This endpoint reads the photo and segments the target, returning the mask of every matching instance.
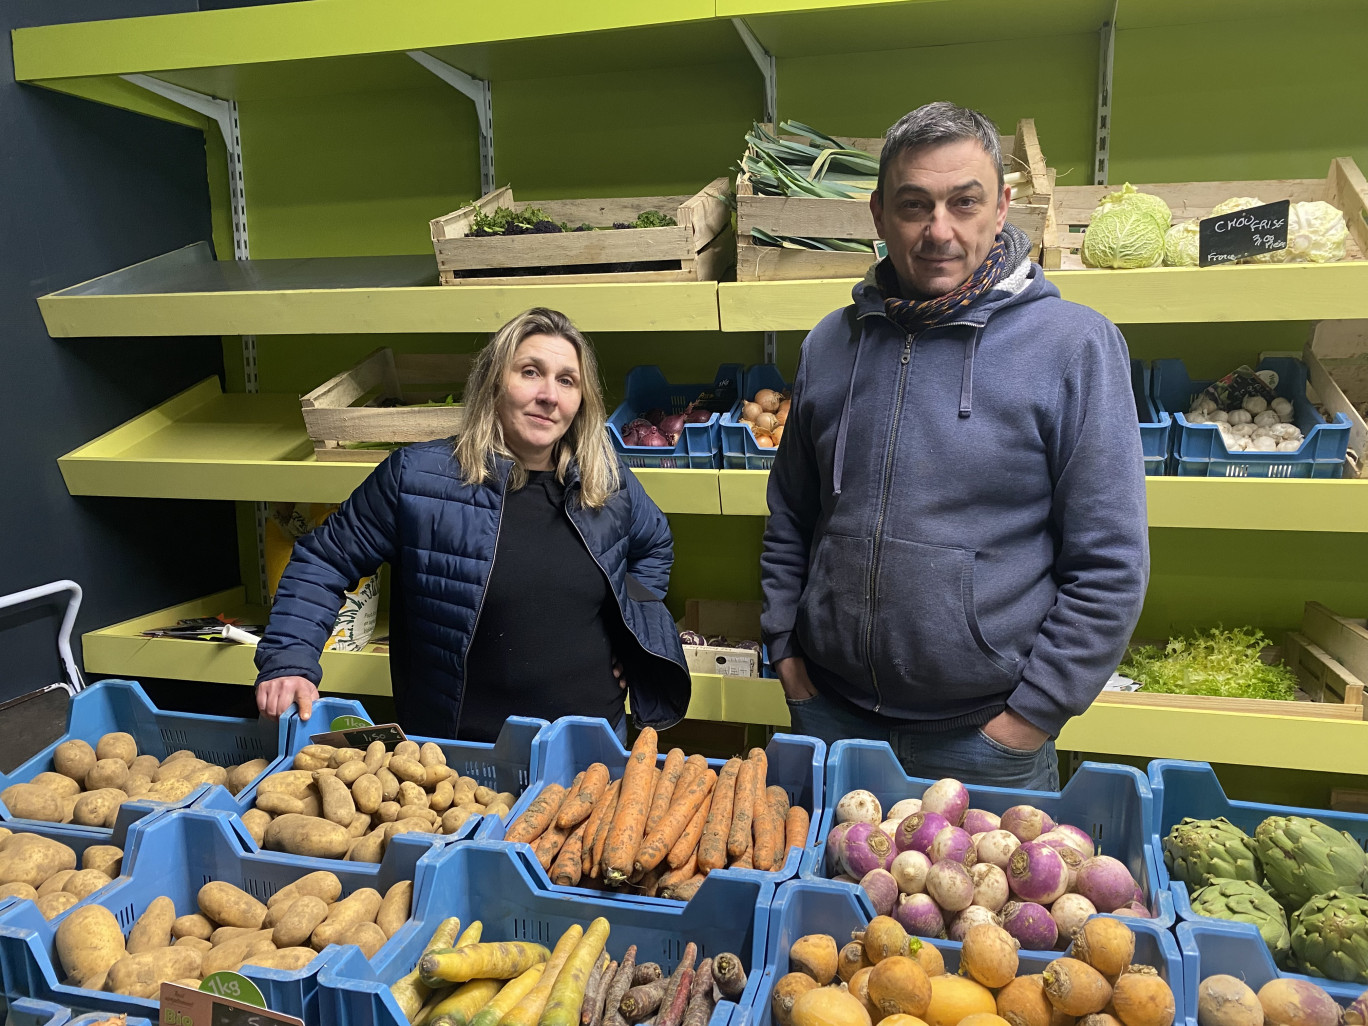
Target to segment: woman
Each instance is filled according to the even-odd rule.
[[[538,307],[511,320],[478,355],[466,387],[464,423],[459,438],[410,445],[390,455],[334,514],[298,543],[277,591],[267,630],[256,651],[258,708],[276,718],[295,702],[306,720],[321,677],[319,658],[347,588],[386,562],[391,563],[391,677],[399,724],[415,734],[492,742],[508,714],[554,717],[569,714],[603,716],[626,738],[623,691],[628,688],[637,723],[663,729],[682,718],[690,700],[690,680],[674,625],[663,604],[673,557],[669,523],[612,451],[593,349],[563,314]]]

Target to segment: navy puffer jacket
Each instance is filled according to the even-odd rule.
[[[399,721],[424,735],[457,738],[464,685],[465,656],[492,567],[504,493],[512,463],[497,460],[495,479],[477,487],[465,484],[450,439],[407,446],[388,457],[325,522],[298,542],[278,587],[266,634],[255,651],[259,682],[293,674],[320,683],[319,656],[331,631],[345,591],[387,562],[391,565],[390,672]],[[627,679],[632,711],[638,725],[665,728],[683,718],[691,697],[690,679],[675,626],[663,603],[673,559],[669,523],[625,466],[620,466],[622,487],[601,510],[582,508],[578,502],[579,475],[573,466],[566,484],[567,512],[611,586],[627,632],[637,643],[636,650],[617,653]]]

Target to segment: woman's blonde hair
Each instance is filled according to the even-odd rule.
[[[545,335],[563,339],[576,350],[579,365],[581,404],[569,427],[551,453],[557,480],[564,482],[571,462],[577,463],[581,482],[580,499],[585,507],[601,508],[620,487],[618,460],[606,430],[606,416],[596,358],[591,343],[563,313],[545,308],[532,308],[510,320],[477,355],[464,392],[464,420],[454,449],[466,484],[482,484],[493,476],[493,456],[513,461],[508,487],[514,491],[526,484],[528,474],[505,444],[498,409],[506,378],[520,344],[531,335]]]

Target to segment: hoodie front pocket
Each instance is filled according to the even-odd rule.
[[[819,539],[799,605],[797,619],[798,637],[804,652],[828,672],[853,685],[858,685],[867,680],[868,674],[864,656],[864,642],[869,616],[869,577],[871,546],[869,539],[824,534]]]
[[[873,614],[875,665],[881,681],[900,681],[953,694],[946,697],[969,698],[1001,693],[1016,685],[1018,664],[998,653],[984,637],[977,618],[974,600],[974,551],[968,549],[887,538],[882,542]]]

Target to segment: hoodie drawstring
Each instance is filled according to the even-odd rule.
[[[851,410],[862,347],[863,329],[856,341],[856,350],[846,396],[842,409],[835,446],[835,458],[833,472],[833,495],[841,495],[842,480]]]
[[[959,416],[967,419],[972,413],[972,394],[974,358],[983,332],[983,327],[975,327],[972,337],[966,341],[965,353],[963,362]]]

